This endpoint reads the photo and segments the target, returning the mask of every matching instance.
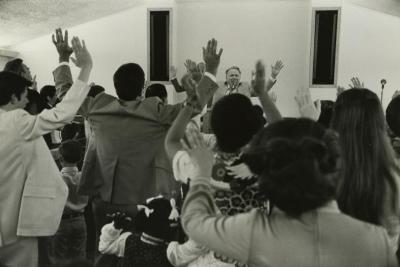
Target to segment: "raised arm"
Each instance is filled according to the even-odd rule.
[[[59,27],[52,36],[52,41],[55,46],[59,56],[59,61],[60,65],[53,71],[53,75],[55,83],[57,93],[57,97],[61,100],[65,95],[72,85],[73,81],[71,72],[69,66],[69,59],[74,50],[69,46],[68,41],[68,32],[66,29],[65,31],[64,37],[62,31]]]
[[[203,47],[203,59],[205,63],[205,72],[202,79],[201,79],[197,88],[197,93],[200,105],[202,110],[218,88],[216,81],[216,76],[218,71],[219,63],[220,65],[220,60],[223,50],[224,49],[220,48],[217,54],[217,40],[211,38],[208,42],[206,47]]]
[[[71,121],[87,95],[89,88],[87,84],[92,67],[92,60],[90,54],[87,49],[83,40],[82,42],[75,36],[72,41],[72,45],[76,58],[74,61],[75,65],[80,68],[78,78],[73,84],[71,88],[67,93],[62,101],[53,109],[46,109],[36,116],[32,116],[25,112],[21,113],[22,118],[16,118],[16,123],[21,127],[20,130],[22,136],[26,139],[34,139],[63,126]]]
[[[180,84],[177,78],[177,68],[175,66],[171,66],[169,69],[169,75],[170,81],[174,88],[176,92],[184,92],[185,90]]]
[[[215,81],[215,76],[217,72],[222,52],[221,48],[218,54],[216,53],[217,47],[217,41],[213,39],[209,41],[205,49],[203,46],[203,57],[206,64],[206,72],[196,88],[193,80],[189,77],[183,80],[184,86],[190,88],[195,88],[197,92],[194,94],[188,94],[187,105],[182,109],[170,128],[165,139],[165,146],[168,157],[172,160],[177,151],[181,150],[180,139],[184,136],[186,127],[192,116],[199,113],[204,107],[208,101],[212,96],[217,88],[217,85]]]
[[[300,116],[303,117],[309,118],[316,121],[318,120],[321,113],[321,104],[319,100],[318,99],[314,105],[314,103],[311,98],[311,94],[309,88],[299,88],[296,93],[295,100],[298,106],[299,110]]]
[[[260,101],[262,106],[268,122],[271,123],[282,119],[282,117],[279,111],[276,107],[273,101],[270,97],[268,93],[268,90],[265,90],[266,86],[265,81],[265,68],[264,64],[260,61],[259,60],[256,64],[255,78],[252,82],[252,86],[256,95],[257,95]]]
[[[190,130],[187,134],[187,143],[183,142],[185,150],[189,153],[192,162],[196,170],[193,174],[189,191],[184,203],[181,217],[183,228],[190,238],[199,243],[212,250],[245,263],[248,261],[250,249],[255,212],[230,216],[225,216],[217,215],[217,209],[214,203],[214,199],[212,195],[210,182],[213,162],[213,152],[208,148],[199,132],[195,130]]]
[[[266,81],[264,90],[268,93],[275,84],[277,80],[277,77],[284,66],[282,61],[281,60],[277,60],[272,66],[271,64],[271,74],[268,80]],[[253,89],[253,83],[252,83],[252,87],[250,88],[250,92],[251,96],[257,96],[257,92],[256,94],[254,87]],[[256,78],[255,77],[256,74],[253,70],[252,75],[252,81]]]

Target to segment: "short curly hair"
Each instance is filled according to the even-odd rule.
[[[290,118],[271,124],[258,133],[252,141],[243,157],[245,162],[249,167],[251,171],[259,176],[259,190],[275,205],[289,215],[296,217],[307,211],[318,208],[330,200],[335,199],[340,150],[338,144],[338,136],[334,131],[325,129],[321,124],[308,119],[296,119]]]

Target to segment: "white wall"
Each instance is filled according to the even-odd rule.
[[[120,13],[74,27],[68,29],[70,38],[75,35],[84,39],[93,57],[94,66],[90,80],[105,87],[107,92],[115,95],[112,78],[113,74],[120,65],[129,62],[135,62],[141,65],[145,72],[147,71],[147,8],[173,8],[176,4],[170,0],[152,0],[143,5],[128,10]],[[34,74],[37,74],[38,88],[48,83],[53,84],[52,70],[58,65],[58,55],[51,40],[51,32],[49,35],[34,39],[11,48],[14,50],[19,51],[21,56]],[[172,43],[176,43],[176,32],[173,31]],[[174,13],[173,11],[172,22],[174,25]],[[75,67],[73,74],[77,72]],[[172,87],[168,89],[172,91]]]
[[[385,78],[388,82],[385,87],[383,104],[386,107],[392,96],[395,90],[400,90],[400,18],[354,5],[350,4],[345,4],[343,10],[342,23],[342,27],[339,56],[339,84],[347,85],[349,80],[353,76],[357,76],[364,80],[366,87],[376,92],[380,97],[380,79]]]
[[[365,82],[365,87],[369,88],[380,96],[380,79],[385,78],[388,82],[385,88],[383,105],[385,108],[395,90],[400,90],[400,30],[400,18],[352,4],[347,1],[336,0],[332,0],[328,2],[313,0],[313,7],[341,7],[341,19],[339,36],[338,67],[338,84],[347,88],[351,77],[357,76]],[[314,88],[312,94],[314,99],[336,99],[336,88]]]
[[[184,71],[183,62],[188,58],[201,61],[201,49],[211,37],[217,38],[219,47],[224,48],[218,75],[219,80],[225,80],[225,71],[229,66],[236,65],[242,69],[242,80],[249,81],[251,72],[257,59],[263,59],[268,68],[277,59],[283,59],[285,66],[274,89],[278,96],[278,106],[285,116],[295,116],[298,112],[294,100],[294,93],[299,86],[308,86],[308,70],[306,66],[307,62],[308,44],[307,34],[310,5],[309,0],[290,0],[286,1],[266,0],[227,1],[223,0],[186,1],[182,0],[177,3],[178,15],[178,75],[182,75]]]

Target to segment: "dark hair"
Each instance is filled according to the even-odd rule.
[[[28,89],[27,92],[28,104],[26,105],[24,109],[32,115],[36,115],[46,108],[46,102],[42,97],[36,90]]]
[[[28,80],[17,74],[10,72],[6,71],[2,71],[1,73],[0,71],[0,106],[5,105],[11,101],[11,96],[14,94],[19,100],[20,98],[22,93],[26,90],[28,86],[32,85],[32,82]]]
[[[335,198],[339,152],[337,141],[337,136],[332,130],[327,130],[320,124],[311,120],[303,118],[298,119],[290,118],[269,125],[258,133],[250,143],[248,149],[243,155],[243,159],[253,173],[259,176],[259,191],[275,205],[290,216],[297,217],[303,213],[320,207],[330,200]]]
[[[140,210],[135,218],[134,222],[136,230],[140,232],[143,232],[157,238],[160,238],[167,241],[171,239],[173,222],[169,219],[172,209],[170,201],[163,197],[161,198],[156,198],[147,203],[146,206],[154,211],[147,217],[144,210]]]
[[[7,62],[4,67],[4,71],[7,71],[15,73],[19,75],[21,75],[23,72],[22,63],[23,65],[23,60],[19,58],[15,58]]]
[[[326,127],[330,127],[330,123],[332,116],[333,112],[334,102],[330,100],[322,100],[321,103],[321,113],[317,121]]]
[[[235,69],[236,70],[241,74],[241,71],[239,67],[235,66],[233,66],[229,67],[226,71],[226,74],[228,74],[228,73],[231,69]]]
[[[79,125],[76,123],[69,123],[64,126],[61,131],[61,140],[64,141],[70,140],[74,138],[79,132]]]
[[[63,260],[56,263],[53,267],[90,267],[94,266],[91,262],[91,261],[82,257],[78,257],[76,258],[75,258],[67,260]]]
[[[368,89],[348,89],[339,95],[335,104],[331,125],[339,134],[339,141],[343,151],[343,159],[341,173],[341,182],[338,188],[338,203],[340,208],[343,212],[363,221],[379,225],[384,212],[384,206],[388,204],[384,200],[389,198],[392,210],[397,210],[397,202],[398,190],[394,175],[398,170],[395,160],[394,152],[391,146],[386,130],[385,120],[381,104],[377,95]]]
[[[56,90],[55,86],[51,85],[47,85],[43,86],[40,90],[40,94],[46,101],[47,103],[47,97],[51,97],[51,98],[55,96],[56,92]]]
[[[164,85],[159,83],[154,83],[156,84],[152,84],[146,89],[145,96],[146,98],[151,97],[160,97],[158,98],[163,99],[167,98],[167,93],[166,89]]]
[[[134,99],[142,94],[145,78],[144,72],[142,68],[138,64],[134,63],[128,63],[119,67],[113,76],[114,84],[115,89],[118,96],[121,100],[129,101]]]
[[[74,140],[66,140],[68,141],[64,141],[60,144],[59,151],[59,152],[63,160],[68,163],[77,163],[80,161],[81,157],[81,148],[80,143]]]
[[[223,97],[215,103],[211,113],[211,127],[216,136],[218,148],[223,152],[229,152],[227,153],[237,152],[242,147],[248,143],[256,132],[262,128],[265,123],[262,113],[260,111],[258,106],[253,106],[249,98],[240,94],[232,94]]]
[[[391,100],[386,110],[386,120],[389,127],[392,132],[396,137],[400,137],[400,96],[397,96]]]
[[[103,92],[105,92],[105,88],[99,85],[95,84],[91,86],[88,94],[89,97],[95,97],[99,94]]]

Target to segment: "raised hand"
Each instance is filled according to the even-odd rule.
[[[91,68],[93,63],[92,60],[91,56],[86,47],[85,42],[86,41],[82,40],[82,44],[78,37],[73,37],[71,41],[73,51],[75,55],[75,59],[71,57],[71,59],[76,66],[80,68],[86,68],[90,67]]]
[[[393,95],[392,98],[393,99],[400,95],[400,91],[398,90],[396,90]]]
[[[256,69],[257,70],[253,71],[252,77],[253,75],[253,79],[251,82],[252,87],[254,91],[257,95],[259,95],[264,91],[265,85],[265,66],[262,62],[261,60],[258,60],[256,64]]]
[[[194,180],[200,177],[211,177],[212,168],[213,162],[213,153],[210,149],[206,144],[203,137],[197,129],[189,128],[186,132],[186,136],[185,140],[181,138],[181,143],[183,147],[188,153],[194,166],[194,173],[191,179]]]
[[[284,66],[283,62],[281,60],[277,60],[279,61],[276,61],[274,65],[271,65],[271,77],[275,79],[276,79],[276,78]]]
[[[197,66],[196,62],[189,59],[188,58],[184,64],[184,66],[185,66],[188,73],[192,73],[197,72]]]
[[[64,61],[67,62],[69,61],[69,58],[73,52],[73,48],[68,45],[68,32],[69,31],[65,30],[65,34],[63,37],[62,30],[59,28],[55,30],[55,36],[53,33],[52,38],[52,40],[56,48],[59,55],[59,61],[62,62]]]
[[[171,79],[176,78],[177,74],[177,68],[174,66],[170,66],[169,71],[169,78]]]
[[[197,68],[199,72],[203,75],[205,71],[205,63],[203,62],[201,62],[197,64]]]
[[[36,75],[34,75],[34,77],[32,79],[32,84],[30,88],[33,90],[38,91],[36,77]]]
[[[313,120],[317,121],[321,113],[321,104],[319,100],[318,99],[315,105],[311,98],[311,94],[309,88],[302,88],[298,90],[297,91],[297,95],[296,93],[295,99],[299,109],[300,115],[303,117],[309,118]]]
[[[275,92],[271,91],[268,93],[271,100],[274,104],[276,103],[277,99],[277,94]]]
[[[217,41],[214,39],[210,39],[212,40],[209,40],[206,47],[204,48],[203,46],[203,59],[206,65],[206,71],[214,75],[216,75],[220,61],[220,58],[222,54],[223,50],[222,47],[217,54],[216,50],[217,52]]]
[[[349,87],[352,88],[364,88],[364,83],[360,81],[358,77],[354,77],[352,78],[351,79],[351,83],[353,84],[349,84]]]
[[[341,86],[338,86],[337,91],[337,97],[346,90],[345,89],[345,88]]]

